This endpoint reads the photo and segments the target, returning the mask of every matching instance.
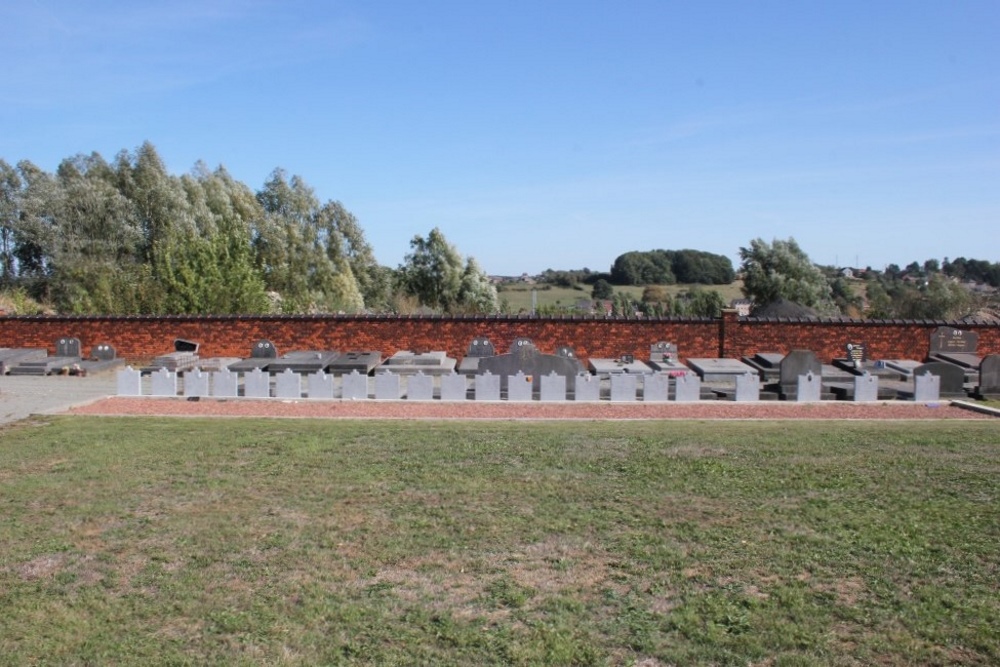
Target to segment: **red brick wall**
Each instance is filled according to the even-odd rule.
[[[442,350],[457,358],[463,357],[470,341],[477,336],[487,336],[499,352],[506,352],[516,337],[530,338],[544,353],[569,344],[585,362],[590,357],[613,358],[625,353],[646,360],[651,344],[661,341],[676,342],[682,357],[738,357],[759,352],[787,352],[793,349],[811,349],[824,361],[844,356],[844,344],[849,341],[867,342],[872,358],[925,358],[932,330],[943,325],[979,332],[979,354],[1000,353],[1000,325],[923,321],[804,321],[740,319],[731,311],[718,320],[664,318],[660,319],[487,317],[277,316],[193,317],[0,317],[0,347],[43,347],[54,353],[56,340],[63,336],[79,337],[87,354],[94,345],[110,342],[124,359],[142,361],[171,350],[174,338],[183,338],[199,342],[201,357],[249,356],[251,344],[260,339],[272,340],[281,354],[295,349],[329,349],[343,351],[379,350],[386,357],[400,350],[425,351]]]

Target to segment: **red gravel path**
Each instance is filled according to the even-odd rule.
[[[927,405],[902,402],[859,404],[849,402],[797,403],[767,401],[754,403],[711,401],[695,403],[599,403],[435,402],[248,399],[201,399],[134,397],[112,397],[71,409],[73,415],[143,415],[205,417],[272,417],[362,419],[548,420],[553,419],[595,420],[672,419],[784,419],[809,420],[990,419],[994,418],[944,403]]]

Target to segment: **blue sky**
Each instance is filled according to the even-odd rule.
[[[962,256],[1000,260],[1000,1],[779,1],[460,2],[181,0],[171,2],[22,0],[0,6],[2,83],[0,157],[12,163],[25,158],[52,172],[64,157],[96,151],[108,158],[150,140],[174,174],[188,172],[197,161],[221,165],[256,190],[277,166],[306,179],[321,200],[338,199],[357,216],[381,264],[402,263],[411,239],[438,226],[459,250],[493,274],[537,273],[547,268],[606,270],[617,255],[630,250],[695,248],[733,257],[752,239],[795,238],[816,263],[871,266]]]

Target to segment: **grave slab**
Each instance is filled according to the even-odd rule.
[[[796,402],[819,402],[821,399],[821,377],[818,375],[814,375],[811,371],[798,377],[796,396]]]
[[[381,352],[375,351],[349,351],[338,355],[323,369],[335,375],[340,375],[356,371],[361,374],[368,375],[381,364]]]
[[[488,371],[474,377],[474,397],[476,401],[500,401],[501,387],[500,376],[495,375]]]
[[[701,379],[695,374],[689,374],[675,378],[674,395],[675,402],[695,402],[701,399]]]
[[[398,400],[402,397],[401,384],[401,376],[393,372],[385,372],[376,373],[374,381],[376,400]]]
[[[244,374],[244,396],[248,398],[270,398],[270,375],[259,368],[255,368]]]
[[[669,395],[670,376],[663,372],[643,376],[643,402],[667,402]]]
[[[342,386],[342,393],[341,395],[343,400],[363,400],[368,398],[368,376],[355,370],[341,376]]]
[[[453,374],[441,376],[440,380],[441,390],[440,394],[442,401],[465,401],[468,397],[468,380],[467,376],[463,374],[453,373]]]
[[[409,375],[419,373],[426,375],[439,375],[448,374],[456,370],[457,360],[448,356],[445,351],[434,351],[422,353],[416,353],[403,350],[395,353],[382,364],[381,368],[388,370],[401,375]]]
[[[178,396],[177,383],[177,374],[165,368],[161,368],[151,374],[151,395],[161,397],[167,396],[174,397]]]
[[[285,370],[275,375],[275,397],[281,399],[302,399],[301,376],[290,368],[286,368]]]
[[[737,378],[748,373],[756,374],[755,369],[739,360],[730,358],[695,358],[687,360],[687,365],[701,378],[702,382],[724,382],[735,383]]]
[[[600,379],[593,375],[582,373],[574,376],[574,400],[584,402],[600,401],[600,397],[601,383]]]
[[[610,400],[613,402],[629,402],[637,400],[637,394],[638,376],[634,374],[614,374],[610,376]]]
[[[227,367],[234,372],[248,372],[256,368],[263,370],[268,370],[268,365],[278,358],[277,348],[270,340],[260,340],[251,346],[250,353],[250,357],[232,363]]]
[[[760,400],[760,388],[759,377],[756,373],[748,372],[741,375],[736,376],[734,400],[737,402],[756,402]]]
[[[210,374],[212,390],[210,395],[220,398],[233,398],[238,396],[238,374],[227,369],[215,371]]]
[[[196,368],[184,374],[183,391],[184,397],[207,397],[210,395],[209,386],[209,374],[203,371],[199,368]]]
[[[142,384],[141,386],[142,375],[140,371],[134,369],[130,366],[127,366],[123,369],[119,370],[116,376],[117,392],[117,396],[141,396],[142,392]]]
[[[325,372],[320,370],[306,376],[307,382],[307,396],[311,399],[321,399],[330,400],[335,397],[335,389],[334,376]]]
[[[519,371],[516,375],[507,378],[507,400],[513,402],[531,402],[533,395],[533,378]]]
[[[592,358],[588,360],[588,367],[591,373],[600,377],[604,378],[619,374],[625,374],[642,375],[651,374],[655,371],[650,365],[640,360],[624,358],[617,358],[613,359],[605,358]]]
[[[268,372],[278,374],[288,370],[304,374],[313,373],[320,370],[325,371],[339,354],[339,352],[330,350],[324,351],[299,350],[288,353],[270,362],[267,366]]]

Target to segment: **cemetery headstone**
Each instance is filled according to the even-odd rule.
[[[475,337],[470,343],[467,350],[466,356],[481,358],[482,357],[487,357],[494,356],[496,353],[493,345],[488,338],[482,337]]]
[[[930,335],[930,354],[951,353],[976,354],[978,342],[978,333],[971,331],[965,331],[946,326],[942,326],[935,329]]]
[[[675,380],[674,395],[675,402],[695,402],[700,400],[701,388],[701,380],[696,374],[690,373],[682,376],[678,376]]]
[[[368,378],[367,374],[362,374],[355,370],[342,376],[342,398],[345,400],[362,400],[368,398]]]
[[[593,375],[585,373],[581,373],[574,376],[574,400],[590,402],[600,400],[601,379]]]
[[[500,376],[491,374],[489,371],[485,373],[474,377],[474,396],[476,401],[499,401],[501,395]]]
[[[441,388],[441,401],[463,401],[467,400],[468,384],[467,377],[463,374],[454,373],[441,376],[440,382]]]
[[[1000,355],[996,354],[985,355],[979,367],[979,383],[976,391],[977,397],[984,398],[995,398],[1000,396]]]
[[[238,374],[227,369],[221,369],[211,373],[212,396],[223,398],[231,398],[238,396]]]
[[[740,402],[759,402],[760,392],[759,376],[755,373],[749,372],[744,374],[736,376],[735,389],[735,401]]]
[[[930,373],[940,378],[939,387],[940,396],[953,398],[967,396],[964,388],[965,372],[962,368],[954,364],[938,361],[933,361],[921,365],[914,369],[914,376]]]
[[[814,375],[811,371],[798,377],[796,397],[796,401],[801,402],[818,402],[821,398],[821,381],[820,376]]]
[[[69,337],[64,337],[56,341],[56,357],[81,357],[81,344],[79,338]]]
[[[384,372],[375,374],[375,400],[399,400],[401,397],[401,380],[400,375],[390,372]]]
[[[877,375],[872,375],[866,371],[862,375],[854,377],[854,402],[874,402],[878,400],[878,395],[879,379]]]
[[[779,372],[779,394],[786,399],[796,395],[799,377],[810,373],[820,379],[822,373],[822,364],[814,353],[809,350],[792,350],[781,361]]]
[[[567,396],[567,377],[553,373],[541,377],[540,400],[544,402],[554,402],[565,401]]]
[[[117,395],[122,396],[141,396],[141,381],[142,375],[140,371],[134,369],[130,366],[127,366],[123,369],[119,370],[116,377],[117,387]]]
[[[165,368],[161,368],[151,374],[151,394],[154,396],[168,396],[173,397],[177,396],[177,374],[172,372]]]
[[[117,359],[115,348],[109,344],[100,344],[93,347],[92,350],[91,356],[94,360],[101,361],[113,361]]]
[[[518,373],[508,378],[507,387],[507,395],[508,401],[519,402],[531,401],[533,390],[533,378],[524,374],[524,372],[520,371]]]
[[[670,376],[665,373],[657,373],[644,376],[643,385],[643,402],[664,402],[668,400],[669,394],[669,390]]]
[[[914,401],[919,402],[934,402],[940,399],[940,395],[941,377],[927,371],[914,376],[914,389],[913,393]]]
[[[433,377],[419,371],[408,377],[407,382],[406,398],[409,400],[422,401],[429,401],[433,399]],[[465,376],[454,376],[461,378],[464,385],[465,381]]]
[[[863,342],[849,342],[845,345],[847,360],[856,370],[862,368],[867,361],[867,344]]]
[[[335,395],[335,389],[334,376],[320,370],[307,375],[307,396],[312,399],[333,399]]]
[[[624,402],[635,401],[637,398],[637,381],[639,376],[630,374],[617,374],[610,377],[610,400],[613,402]]]
[[[259,368],[255,368],[244,375],[244,396],[248,398],[270,398],[270,375]]]
[[[184,397],[207,397],[210,395],[209,390],[209,375],[200,369],[196,368],[184,374],[183,393]]]
[[[275,379],[275,397],[282,399],[299,399],[302,397],[301,386],[301,376],[290,368],[286,368],[283,372],[276,374]]]

